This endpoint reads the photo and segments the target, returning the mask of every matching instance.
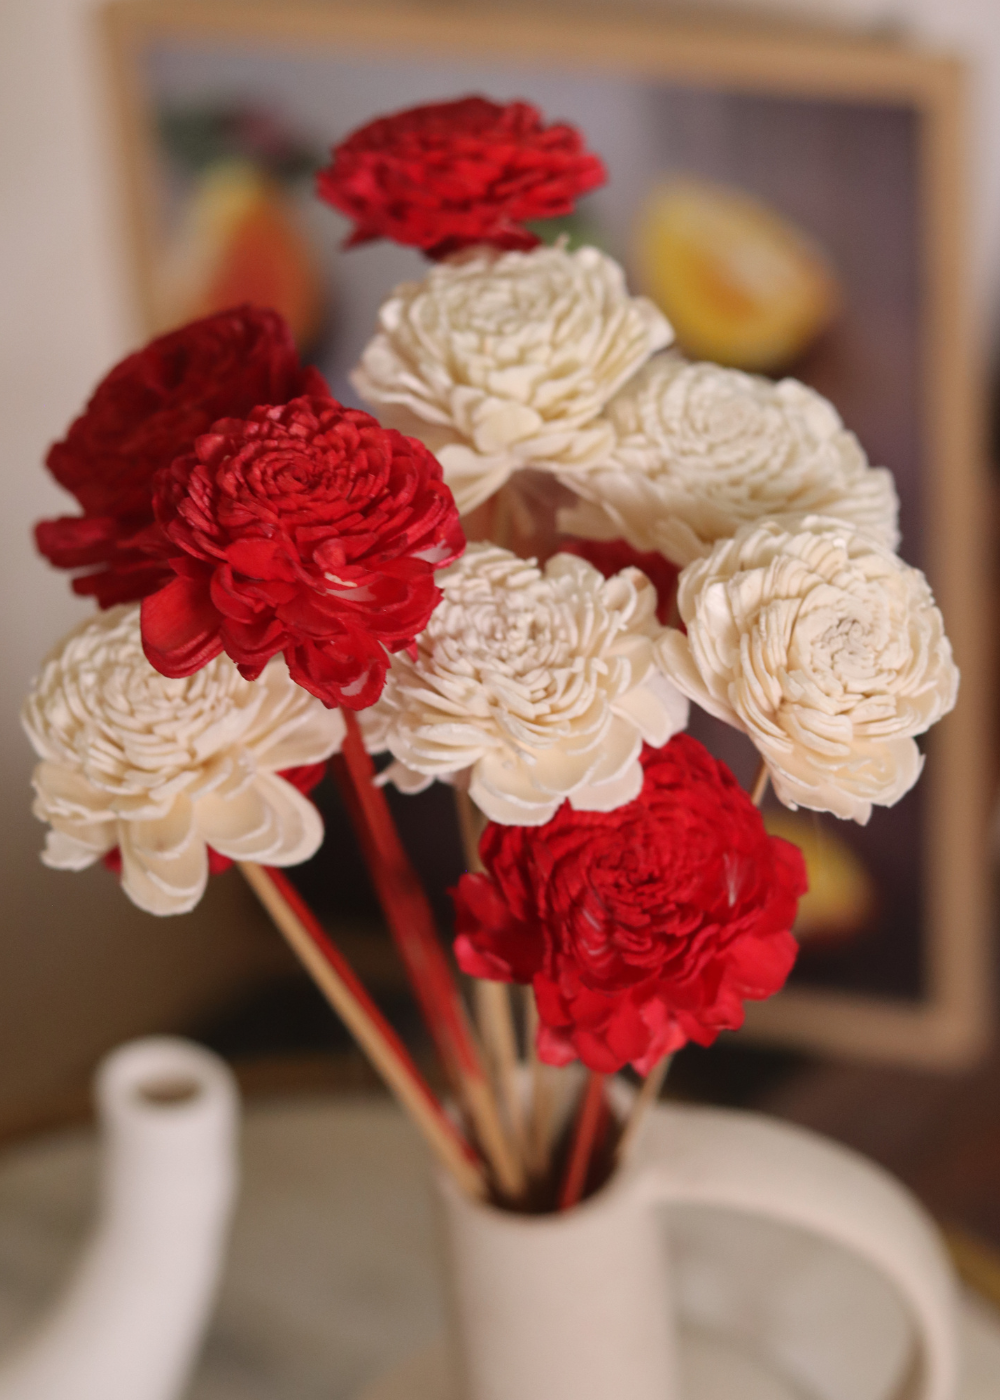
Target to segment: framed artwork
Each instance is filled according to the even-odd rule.
[[[581,127],[614,174],[610,184],[586,197],[570,222],[542,234],[598,243],[625,264],[632,286],[661,302],[689,355],[805,381],[830,399],[874,462],[893,469],[901,500],[902,555],[927,573],[945,615],[963,677],[959,705],[928,739],[925,778],[895,809],[877,809],[867,828],[769,804],[766,820],[805,848],[813,888],[800,916],[801,958],[787,990],[766,1004],[750,1004],[745,1035],[826,1051],[952,1067],[974,1060],[989,1035],[992,952],[986,831],[992,783],[988,638],[992,634],[982,459],[980,378],[965,278],[965,151],[962,71],[952,60],[883,41],[641,18],[466,8],[217,0],[126,0],[104,10],[136,308],[148,333],[242,299],[265,302],[285,311],[306,354],[323,368],[338,398],[357,403],[347,376],[375,326],[377,307],[394,283],[422,273],[414,251],[382,243],[342,252],[345,222],[312,196],[311,177],[334,141],[381,112],[473,93],[526,100]],[[694,729],[749,784],[755,758],[741,737],[699,718]]]

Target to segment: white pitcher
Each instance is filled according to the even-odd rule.
[[[676,1334],[671,1318],[668,1267],[655,1208],[672,1204],[723,1207],[804,1228],[863,1257],[895,1286],[912,1320],[915,1342],[912,1364],[900,1383],[899,1400],[955,1400],[957,1383],[956,1293],[950,1266],[932,1221],[911,1195],[888,1174],[847,1149],[807,1131],[751,1113],[691,1107],[660,1107],[654,1110],[631,1160],[598,1194],[566,1213],[543,1216],[517,1215],[468,1200],[447,1180],[441,1180],[454,1338],[460,1400],[679,1400]],[[741,1400],[729,1393],[718,1400]]]
[[[0,1400],[176,1400],[185,1387],[207,1322],[224,1251],[235,1188],[238,1097],[232,1074],[218,1057],[185,1040],[160,1037],[135,1041],[110,1054],[98,1073],[96,1091],[103,1146],[100,1213],[95,1231],[63,1295],[39,1327],[0,1362]]]

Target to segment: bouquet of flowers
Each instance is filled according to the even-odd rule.
[[[372,414],[337,403],[272,310],[241,306],[164,335],[113,368],[46,462],[80,512],[37,526],[38,549],[101,609],[52,651],[24,704],[24,726],[37,753],[35,814],[49,825],[43,861],[69,871],[103,861],[135,904],[159,916],[191,910],[212,874],[236,862],[310,972],[463,1189],[520,1208],[571,1207],[625,1152],[675,1050],[740,1026],[745,1002],[777,993],[796,959],[792,926],[807,880],[800,850],[766,831],[758,806],[769,782],[780,801],[862,823],[913,787],[923,762],[915,739],[955,705],[959,673],[926,579],[899,558],[896,489],[822,396],[790,378],[777,383],[676,354],[668,321],[598,248],[541,243],[535,222],[566,214],[606,173],[574,128],[547,124],[532,106],[470,97],[386,116],[349,135],[318,179],[318,195],[355,222],[349,245],[384,236],[425,252],[429,271],[389,293],[352,380]],[[323,824],[307,793],[332,765],[389,924],[455,1096],[447,1112],[283,871],[321,848]],[[452,784],[466,839],[468,869],[455,890],[455,961],[473,983],[474,1019],[387,809],[384,784],[416,793],[436,780]],[[749,737],[761,762],[752,793],[686,731],[690,701]],[[578,1061],[588,1072],[567,1132],[556,1135],[544,1068]],[[603,1080],[630,1064],[646,1080],[627,1123],[611,1122]],[[518,1074],[520,1022],[529,1073]]]

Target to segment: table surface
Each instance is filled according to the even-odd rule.
[[[440,1268],[436,1253],[432,1196],[423,1148],[397,1109],[382,1099],[313,1096],[251,1105],[243,1129],[243,1185],[217,1311],[187,1400],[354,1400],[382,1375],[434,1341],[442,1326]],[[682,1307],[690,1324],[730,1328],[781,1356],[814,1400],[880,1400],[906,1346],[906,1327],[895,1299],[857,1262],[824,1256],[804,1236],[705,1210],[673,1213],[669,1226]],[[94,1205],[97,1157],[94,1133],[80,1129],[20,1144],[0,1156],[0,1348],[47,1305],[86,1233]],[[991,1309],[969,1298],[964,1320],[968,1367],[962,1400],[1000,1400],[1000,1323]],[[882,1328],[881,1360],[863,1379],[844,1357],[860,1357],[859,1329]],[[773,1281],[771,1311],[760,1302],[763,1276]]]

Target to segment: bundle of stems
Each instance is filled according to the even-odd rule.
[[[346,738],[331,766],[353,824],[381,906],[454,1096],[458,1119],[445,1110],[406,1049],[304,900],[281,871],[246,862],[239,868],[304,967],[419,1130],[440,1165],[467,1195],[526,1210],[550,1201],[559,1210],[571,1208],[595,1185],[595,1164],[602,1162],[605,1175],[631,1151],[647,1112],[659,1094],[670,1060],[666,1056],[647,1076],[624,1122],[615,1123],[609,1108],[604,1075],[589,1070],[561,1142],[557,1140],[555,1107],[549,1073],[535,1052],[537,1014],[530,988],[524,994],[523,1034],[519,1034],[510,985],[474,980],[473,995],[478,1027],[474,1028],[455,972],[439,938],[430,904],[402,843],[352,712],[345,712]],[[457,810],[468,869],[482,869],[477,849],[485,821],[465,792],[456,791]],[[767,786],[763,768],[753,787],[758,804]]]

